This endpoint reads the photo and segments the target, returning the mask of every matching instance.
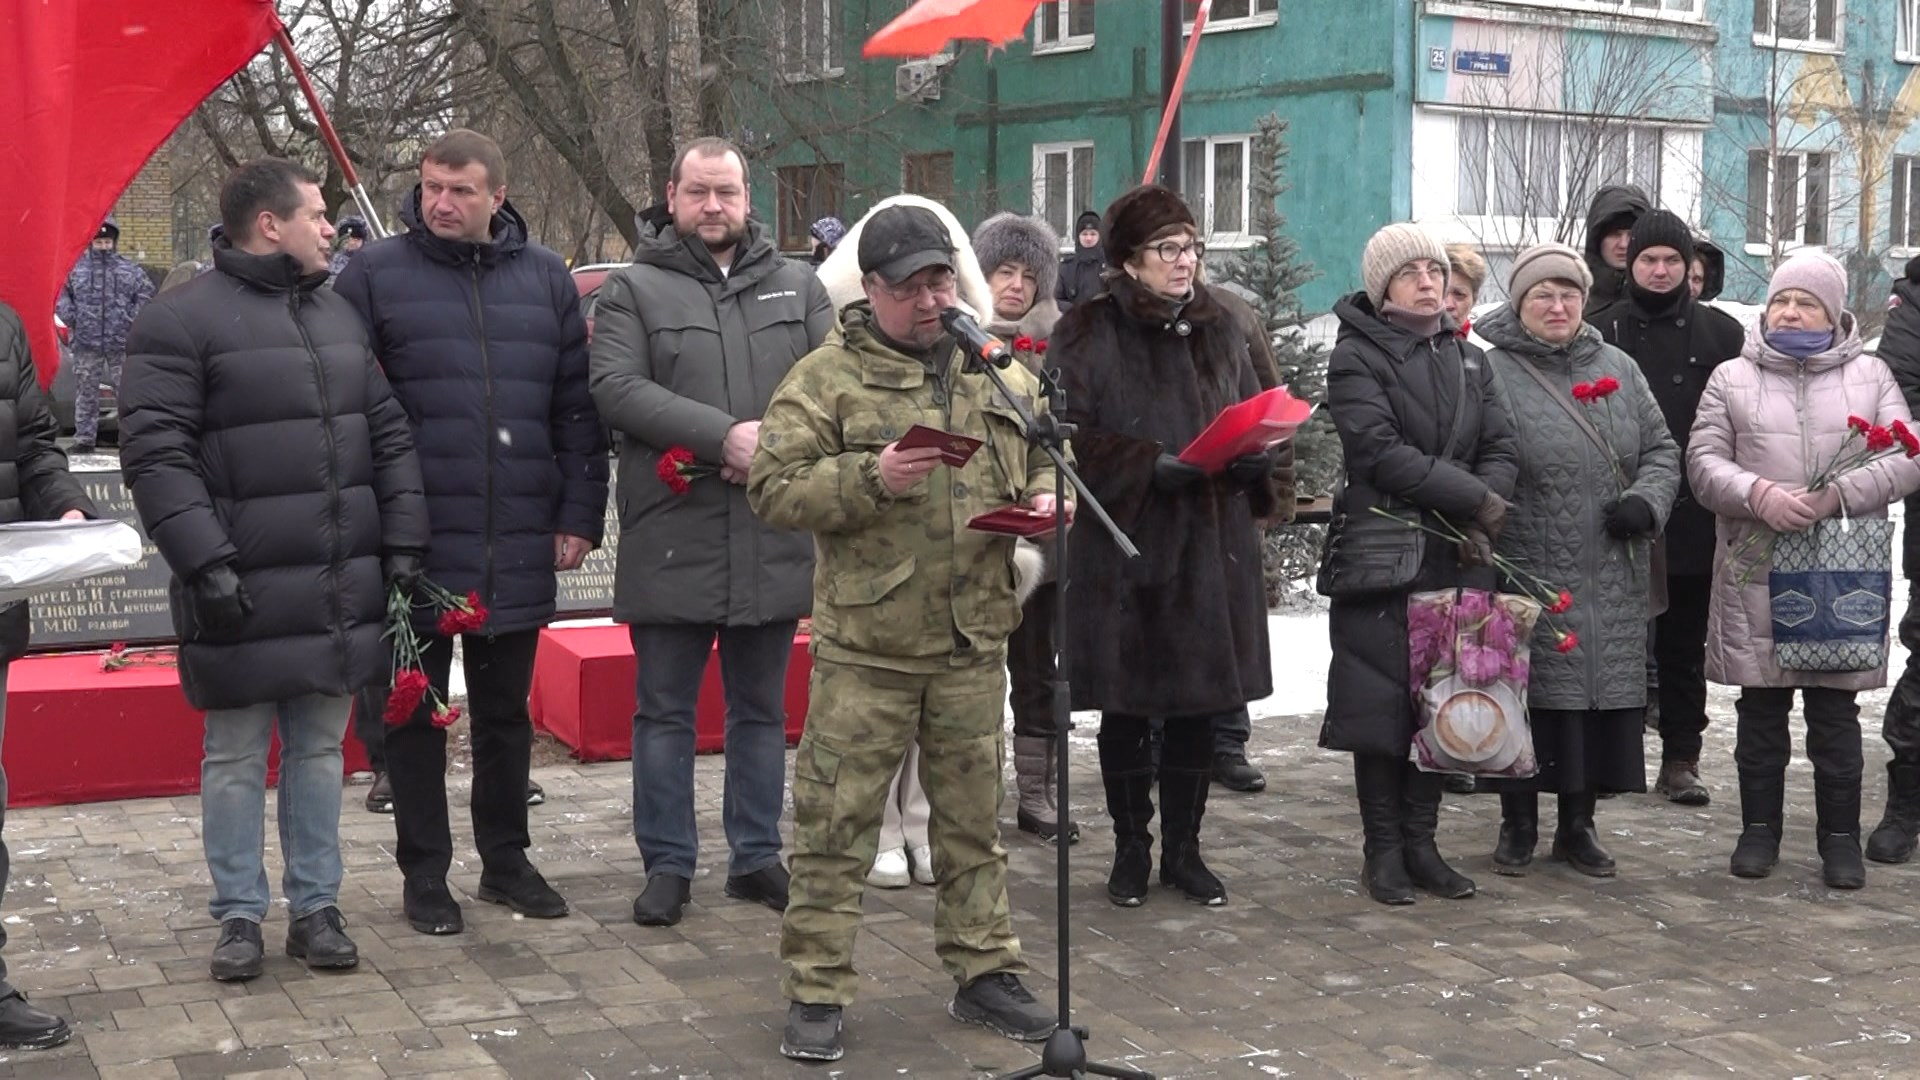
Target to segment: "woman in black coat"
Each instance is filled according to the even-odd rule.
[[[1330,624],[1332,654],[1321,746],[1353,753],[1357,796],[1364,830],[1364,883],[1372,898],[1387,905],[1412,903],[1414,886],[1451,899],[1474,895],[1475,884],[1446,865],[1434,842],[1443,778],[1417,769],[1409,759],[1417,718],[1410,688],[1407,611],[1409,593],[1455,587],[1496,588],[1491,553],[1517,474],[1517,449],[1509,419],[1498,404],[1483,354],[1458,336],[1442,311],[1450,260],[1442,243],[1416,226],[1396,223],[1373,235],[1362,258],[1366,291],[1341,300],[1334,310],[1342,325],[1329,363],[1328,404],[1345,454],[1345,482],[1337,497],[1319,588],[1332,598]],[[1372,527],[1375,506],[1438,528],[1441,517],[1470,539],[1455,546],[1429,534],[1388,534],[1396,542],[1424,535],[1424,553],[1414,578],[1397,588],[1368,591],[1354,576],[1368,567],[1357,533]]]
[[[1122,196],[1108,209],[1105,224],[1109,270],[1106,291],[1075,306],[1055,329],[1052,349],[1061,367],[1062,418],[1078,427],[1072,443],[1085,481],[1142,553],[1127,560],[1102,528],[1086,522],[1071,533],[1063,594],[1071,606],[1067,658],[1074,709],[1101,709],[1100,762],[1118,845],[1107,891],[1117,905],[1143,903],[1151,873],[1152,763],[1149,722],[1162,719],[1165,733],[1159,778],[1163,818],[1160,880],[1199,904],[1224,904],[1226,890],[1200,859],[1197,837],[1210,783],[1213,715],[1235,711],[1272,691],[1257,519],[1272,516],[1278,508],[1277,485],[1291,485],[1291,470],[1270,454],[1252,454],[1215,476],[1179,461],[1176,456],[1222,409],[1259,393],[1260,385],[1243,331],[1194,276],[1202,250],[1192,216],[1178,195],[1158,186],[1142,186]]]

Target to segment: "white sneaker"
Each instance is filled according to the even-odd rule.
[[[914,848],[912,852],[912,879],[919,884],[931,886],[936,883],[933,865],[933,859],[930,846],[923,845]]]
[[[897,889],[906,887],[912,880],[906,851],[901,847],[880,852],[866,878],[868,884],[877,888]]]

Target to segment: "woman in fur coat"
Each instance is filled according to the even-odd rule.
[[[1223,408],[1258,394],[1260,386],[1243,331],[1195,278],[1203,250],[1193,218],[1179,194],[1147,184],[1118,198],[1106,213],[1107,292],[1074,306],[1057,327],[1049,354],[1061,368],[1061,418],[1077,427],[1072,443],[1084,481],[1142,553],[1127,560],[1103,528],[1084,520],[1071,534],[1063,595],[1071,606],[1068,659],[1074,709],[1100,709],[1099,760],[1118,845],[1107,891],[1117,905],[1142,904],[1152,868],[1149,823],[1154,813],[1150,721],[1162,718],[1166,735],[1159,771],[1162,819],[1160,881],[1202,904],[1224,904],[1225,888],[1199,856],[1198,833],[1209,790],[1213,717],[1270,694],[1272,685],[1257,519],[1276,513],[1276,466],[1270,454],[1250,455],[1212,476],[1176,456]]]

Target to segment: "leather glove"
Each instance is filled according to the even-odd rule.
[[[1242,486],[1252,487],[1267,481],[1272,474],[1273,466],[1270,456],[1264,452],[1241,456],[1233,460],[1225,471],[1230,480]]]
[[[382,561],[383,579],[389,588],[397,588],[410,595],[424,573],[424,559],[420,552],[409,550],[394,550],[386,553]]]
[[[1463,537],[1458,543],[1459,554],[1458,560],[1461,567],[1489,567],[1493,565],[1493,543],[1487,533],[1478,525],[1471,525],[1461,530]]]
[[[1609,504],[1604,510],[1604,527],[1609,536],[1621,540],[1652,535],[1657,527],[1657,521],[1653,510],[1646,500],[1636,495],[1628,495]]]
[[[1750,489],[1748,500],[1749,507],[1756,517],[1775,532],[1782,533],[1803,531],[1817,520],[1813,512],[1802,500],[1768,480],[1760,479]]]
[[[1473,521],[1490,539],[1497,540],[1501,534],[1510,506],[1506,500],[1493,492],[1489,491],[1474,514]]]
[[[242,627],[245,618],[254,608],[234,569],[229,564],[221,564],[196,575],[188,584],[191,608],[196,622],[202,631],[223,635],[235,633]]]
[[[1162,453],[1153,464],[1152,485],[1154,490],[1165,493],[1176,492],[1207,480],[1207,474],[1203,469],[1180,460],[1174,454]]]

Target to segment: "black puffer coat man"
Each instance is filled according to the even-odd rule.
[[[371,330],[377,353],[411,421],[426,485],[433,535],[425,569],[430,580],[458,594],[478,591],[490,612],[488,630],[501,634],[543,626],[555,613],[554,534],[563,533],[598,544],[602,539],[608,494],[607,442],[588,392],[587,334],[576,287],[559,255],[529,242],[526,223],[508,202],[492,216],[490,243],[458,241],[435,236],[422,220],[418,187],[401,211],[406,233],[367,245],[339,276],[334,288],[358,310]]]
[[[215,270],[155,299],[134,322],[120,397],[123,436],[122,469],[143,524],[174,575],[170,591],[184,694],[196,709],[230,709],[317,694],[341,697],[388,678],[382,553],[424,550],[428,537],[427,507],[404,413],[372,356],[364,329],[345,300],[322,288],[327,273],[304,273],[293,256],[248,254],[222,239],[214,248]],[[233,569],[252,605],[237,630],[220,634],[196,625],[184,584],[221,566]]]

